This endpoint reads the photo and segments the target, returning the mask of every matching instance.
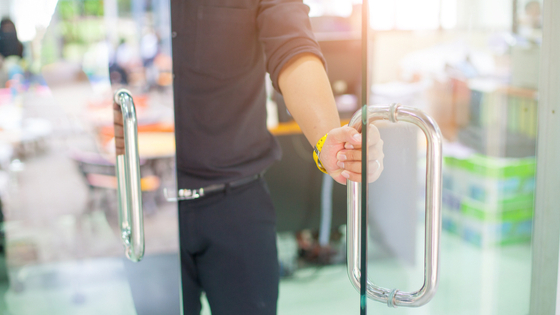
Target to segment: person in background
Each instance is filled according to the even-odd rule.
[[[522,20],[522,25],[525,25],[530,28],[537,29],[542,29],[542,16],[541,3],[538,1],[529,1],[525,6],[525,11],[524,9],[525,16]]]
[[[530,41],[534,43],[540,43],[542,36],[542,14],[541,3],[538,1],[528,1],[525,6],[523,13],[519,19],[519,35],[525,39]]]
[[[16,86],[22,81],[24,73],[22,66],[23,50],[23,44],[19,41],[15,25],[9,18],[3,18],[0,22],[0,88],[11,86],[14,94],[17,89]]]
[[[160,41],[157,35],[151,30],[147,31],[142,37],[140,43],[140,53],[144,69],[146,82],[146,90],[149,90],[151,87],[156,86],[159,74],[158,67],[154,65],[156,57],[160,51],[159,47]]]
[[[0,55],[5,58],[12,56],[17,56],[23,59],[23,44],[18,40],[15,24],[8,18],[3,18],[0,23]]]
[[[128,75],[129,65],[133,56],[130,46],[127,44],[125,39],[120,39],[119,44],[116,50],[114,51],[111,50],[109,54],[109,64],[110,80],[112,84],[118,84],[129,85],[129,80]]]

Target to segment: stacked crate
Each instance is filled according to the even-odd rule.
[[[536,145],[538,103],[536,90],[502,86],[481,80],[473,80],[469,82],[470,94],[469,103],[468,123],[458,131],[458,141],[474,149],[480,153],[488,156],[521,158],[535,155]]]
[[[474,155],[467,158],[444,157],[443,187],[443,228],[459,235],[466,241],[482,247],[530,241],[531,237],[535,180],[535,158],[499,158],[480,155]]]

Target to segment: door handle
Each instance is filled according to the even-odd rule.
[[[121,88],[114,95],[115,110],[120,108],[122,115],[122,119],[124,134],[124,149],[115,142],[116,146],[116,162],[117,184],[117,191],[119,207],[119,224],[122,240],[127,258],[134,262],[138,262],[143,258],[144,252],[144,232],[140,175],[137,130],[137,121],[134,103],[130,92]],[[115,117],[115,124],[116,124],[119,117]],[[118,137],[115,132],[115,139]]]
[[[368,123],[378,120],[387,120],[393,122],[403,121],[411,123],[421,128],[427,139],[426,186],[425,205],[426,209],[424,265],[424,282],[421,288],[414,292],[408,292],[380,287],[368,281],[366,290],[368,298],[385,303],[390,307],[404,306],[409,307],[418,307],[424,305],[430,301],[436,293],[438,284],[441,219],[442,173],[442,137],[437,123],[431,118],[418,109],[402,106],[398,103],[387,106],[368,106],[367,110],[368,116]],[[347,181],[348,205],[347,258],[348,275],[352,284],[356,289],[360,290],[360,253],[361,213],[362,209],[361,200],[361,183]],[[362,124],[362,111],[360,110],[352,118],[349,125],[360,131]],[[415,174],[410,174],[415,178]]]

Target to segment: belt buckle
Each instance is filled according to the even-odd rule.
[[[167,201],[170,202],[176,202],[182,200],[192,200],[197,199],[204,196],[205,195],[204,190],[204,188],[194,189],[179,189],[177,193],[177,197],[172,197],[168,196],[167,190],[168,189],[164,188],[164,195]]]
[[[240,184],[242,185],[247,184],[262,177],[263,176],[263,172],[256,175],[236,181],[225,184],[217,184],[208,186],[204,188],[192,189],[178,189],[176,197],[169,197],[166,188],[163,189],[164,196],[168,202],[176,202],[182,200],[192,200],[200,198],[205,195],[205,188],[209,192],[213,192],[217,190],[216,188],[220,189],[226,187],[227,185],[238,186],[234,184]]]
[[[180,189],[178,192],[178,199],[181,200],[190,200],[197,199],[204,196],[204,188],[200,188],[198,189]]]

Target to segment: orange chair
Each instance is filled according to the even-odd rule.
[[[116,193],[117,185],[117,179],[115,175],[115,167],[114,162],[108,160],[99,154],[94,152],[76,151],[70,153],[70,158],[76,162],[79,170],[82,175],[89,190],[86,212],[88,213],[100,208],[106,210],[110,213],[117,213],[117,207]],[[159,177],[154,175],[149,175],[141,177],[141,189],[143,193],[143,205],[146,213],[153,213],[157,210],[156,199],[161,185],[161,181]],[[140,160],[141,173],[144,168],[144,173],[148,173],[145,161]]]

